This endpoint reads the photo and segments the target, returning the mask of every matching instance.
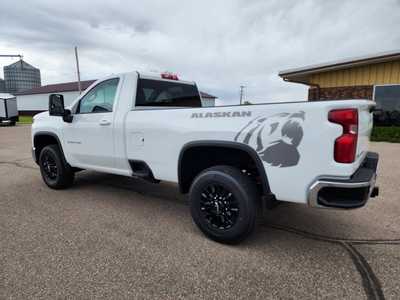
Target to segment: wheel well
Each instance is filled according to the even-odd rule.
[[[61,146],[58,139],[58,138],[53,135],[49,134],[38,134],[40,135],[35,135],[34,140],[35,154],[36,162],[38,162],[41,151],[45,146],[53,144],[58,145],[58,147],[60,147],[61,152],[62,150]]]
[[[195,177],[204,170],[210,167],[218,165],[227,165],[235,167],[245,172],[255,180],[260,187],[261,193],[265,195],[270,193],[268,181],[265,172],[264,167],[258,155],[255,150],[246,145],[232,142],[211,143],[188,145],[182,150],[179,161],[178,172],[179,186],[182,193],[187,193]]]

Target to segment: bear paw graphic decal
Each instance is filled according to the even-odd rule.
[[[236,136],[234,140],[240,142],[247,144],[256,150],[261,159],[272,166],[283,167],[288,167],[297,165],[300,158],[300,154],[297,148],[300,144],[303,137],[303,130],[302,125],[305,119],[305,114],[303,110],[295,113],[281,113],[267,117],[262,116],[255,118],[245,125]]]

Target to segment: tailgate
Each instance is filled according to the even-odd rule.
[[[367,101],[369,102],[364,103],[359,107],[358,114],[359,121],[358,128],[358,139],[356,156],[357,158],[357,162],[361,162],[364,158],[367,153],[369,144],[370,137],[373,125],[373,114],[372,109],[375,105],[375,103],[371,101]]]
[[[7,111],[8,115],[7,117],[9,118],[18,116],[18,114],[17,103],[16,98],[6,99]]]

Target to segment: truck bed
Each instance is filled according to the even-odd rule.
[[[154,178],[177,182],[177,164],[180,151],[186,144],[195,141],[209,140],[232,141],[247,144],[257,151],[263,161],[270,184],[273,188],[273,192],[279,200],[306,203],[307,196],[304,186],[310,185],[318,176],[348,179],[359,167],[367,152],[369,135],[372,128],[372,116],[370,112],[373,102],[366,100],[341,100],[333,101],[297,102],[198,108],[137,108],[127,113],[125,122],[126,148],[128,159],[145,160],[154,174]],[[354,108],[359,110],[359,134],[356,162],[349,164],[336,163],[333,156],[334,140],[342,134],[342,126],[328,121],[328,113],[333,109]]]

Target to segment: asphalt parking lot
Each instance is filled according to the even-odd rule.
[[[0,299],[49,298],[71,298],[206,299],[264,299],[289,298],[400,299],[400,144],[372,143],[372,150],[380,153],[379,177],[380,195],[363,208],[351,211],[333,211],[313,209],[293,204],[283,204],[267,214],[266,220],[260,223],[254,235],[247,241],[237,246],[225,246],[206,239],[192,223],[185,197],[180,196],[175,186],[168,184],[153,185],[139,180],[85,171],[77,176],[75,185],[69,190],[58,191],[50,190],[42,181],[38,168],[30,158],[30,126],[19,126],[11,128],[0,127]]]

